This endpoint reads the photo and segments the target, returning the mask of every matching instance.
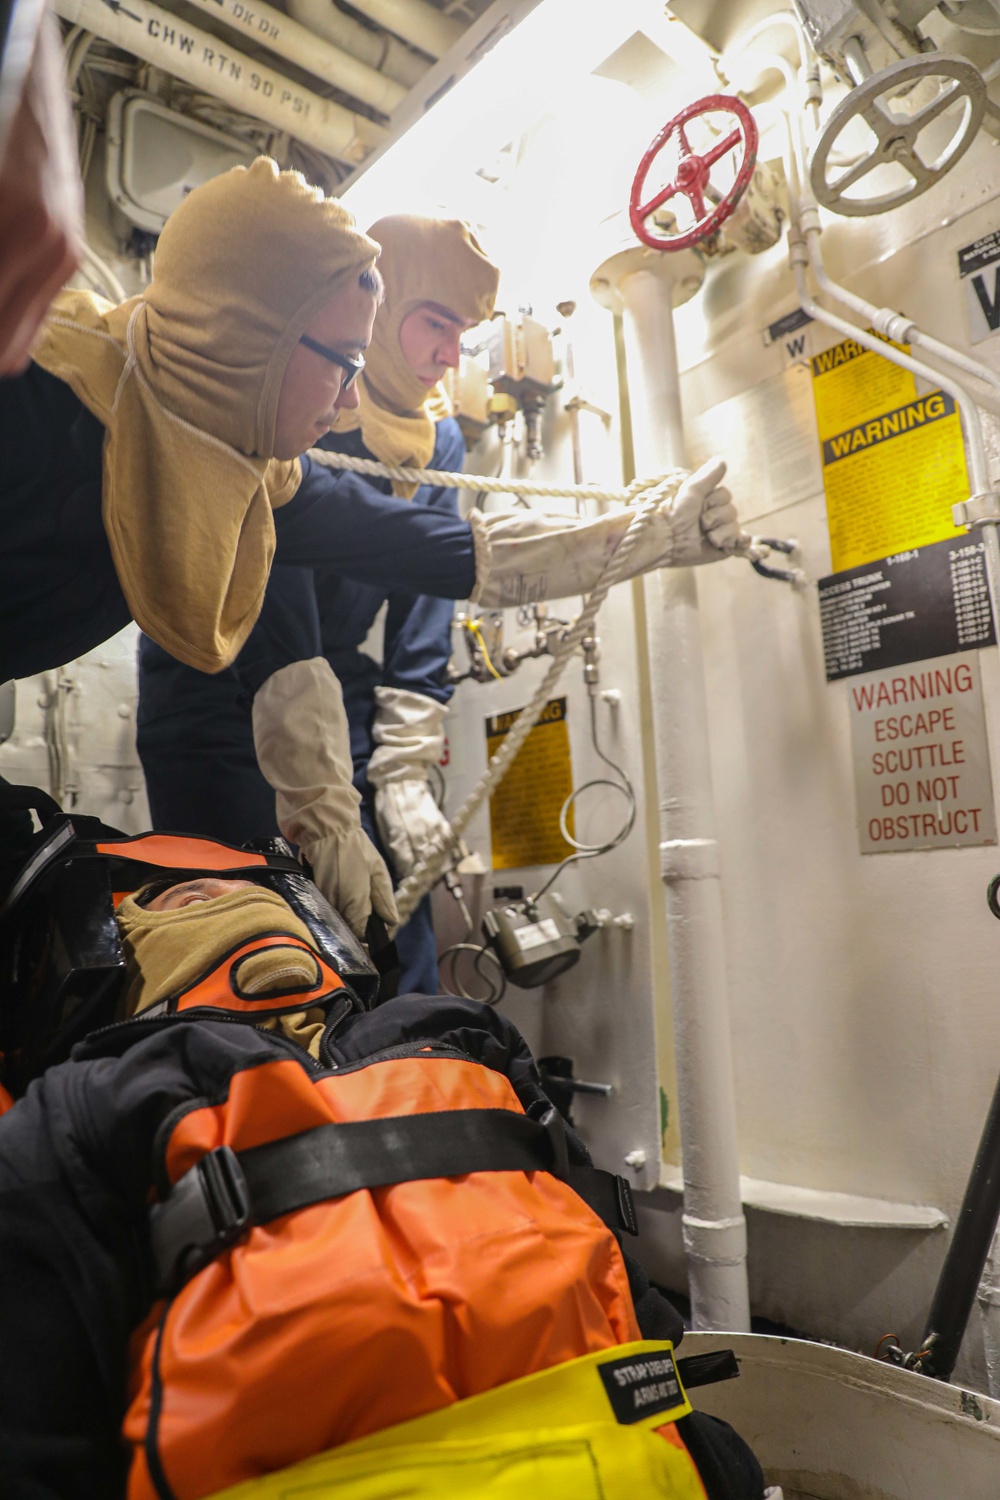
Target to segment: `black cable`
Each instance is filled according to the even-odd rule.
[[[637,817],[637,801],[632,783],[624,769],[616,764],[602,749],[598,738],[595,693],[590,690],[591,739],[596,756],[614,773],[615,779],[595,777],[575,788],[563,802],[560,812],[559,823],[562,837],[575,850],[559,864],[546,882],[526,900],[526,904],[536,901],[548,890],[563,871],[574,862],[597,857],[620,846],[631,833]],[[466,940],[449,946],[438,955],[443,991],[461,998],[478,1000],[496,1007],[501,1001],[507,990],[507,979],[502,965],[490,946],[471,943],[472,925],[466,910]],[[577,840],[569,831],[567,821],[569,812],[575,801],[584,792],[600,786],[608,787],[624,796],[627,804],[626,818],[618,831],[610,838],[598,844],[590,845]],[[489,987],[490,993],[486,997],[471,995],[457,979],[455,968],[457,956],[462,953],[474,953],[473,968]],[[486,974],[481,966],[487,957],[497,972]],[[450,960],[450,975],[445,975],[444,966]]]
[[[620,846],[631,833],[637,817],[637,802],[632,784],[626,772],[602,750],[598,739],[596,717],[596,696],[590,692],[591,737],[594,749],[598,757],[615,773],[615,781],[604,777],[593,778],[574,789],[565,800],[561,808],[559,822],[561,835],[575,851],[562,861],[544,884],[527,898],[528,902],[535,902],[547,891],[570,864],[602,855]],[[626,818],[618,832],[602,843],[590,845],[577,840],[569,832],[567,822],[569,811],[576,799],[584,792],[600,786],[609,787],[626,797],[627,809]]]
[[[489,947],[467,942],[459,942],[445,949],[437,958],[442,970],[441,977],[443,993],[455,995],[461,998],[475,1000],[494,1006],[498,1005],[506,993],[507,979],[500,962]],[[488,985],[490,992],[486,997],[470,994],[457,979],[455,965],[457,955],[464,952],[475,954],[473,967],[478,975]],[[488,958],[495,967],[496,974],[484,973],[481,965],[484,958]],[[450,975],[444,975],[444,964],[450,959]],[[452,988],[448,987],[449,978]]]

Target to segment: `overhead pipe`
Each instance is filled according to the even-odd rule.
[[[408,90],[417,84],[428,70],[430,63],[396,37],[375,31],[339,10],[332,0],[288,0],[289,14],[309,30]]]
[[[285,76],[220,43],[216,37],[143,0],[129,0],[113,10],[101,0],[54,0],[55,11],[72,25],[80,25],[109,42],[224,101],[233,108],[253,116],[334,158],[350,163],[358,163],[387,136],[385,129],[341,106],[293,83]]]
[[[464,30],[461,24],[423,0],[352,0],[353,7],[378,25],[428,54],[436,60],[442,57],[460,40]]]
[[[189,0],[195,5],[271,51],[350,96],[388,115],[406,96],[407,90],[400,84],[318,36],[305,25],[260,0]]]
[[[684,1182],[683,1238],[687,1258],[693,1323],[696,1328],[741,1331],[750,1329],[746,1228],[741,1199],[719,860],[708,749],[708,724],[698,600],[692,569],[659,570],[648,582],[650,609],[648,635],[661,839],[660,854],[665,893]],[[687,464],[673,319],[673,281],[665,274],[640,269],[619,280],[637,472],[652,473]]]

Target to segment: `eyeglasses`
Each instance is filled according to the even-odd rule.
[[[299,342],[318,355],[337,366],[345,372],[342,382],[341,390],[347,390],[365,367],[365,357],[349,358],[303,334],[299,337]]]

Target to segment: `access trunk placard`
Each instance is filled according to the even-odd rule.
[[[833,568],[839,572],[903,551],[966,534],[952,523],[951,505],[969,496],[960,420],[951,397],[938,390],[918,395],[913,375],[849,338],[811,358],[814,398],[820,442]]]
[[[989,598],[984,543],[963,538],[953,542],[947,541],[907,551],[819,580],[818,587],[827,681],[857,674],[990,645],[996,642]]]
[[[973,654],[958,659],[944,657],[901,670],[872,674],[852,681],[849,694],[860,850],[862,854],[997,843],[996,826],[978,657]]]
[[[489,802],[493,869],[497,870],[558,863],[573,851],[562,835],[558,821],[563,804],[574,788],[566,712],[566,697],[550,700]],[[517,709],[490,716],[486,721],[487,750],[490,758],[499,750],[505,737],[523,710]],[[574,829],[571,807],[566,824],[572,836]]]

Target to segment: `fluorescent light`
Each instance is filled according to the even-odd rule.
[[[557,108],[562,90],[576,85],[637,29],[659,15],[662,7],[651,0],[544,0],[396,142],[383,152],[344,193],[344,201],[363,225],[385,213],[407,211],[432,211],[459,198],[475,170],[493,160],[501,148],[544,113]],[[614,131],[614,120],[607,120],[607,130]]]

